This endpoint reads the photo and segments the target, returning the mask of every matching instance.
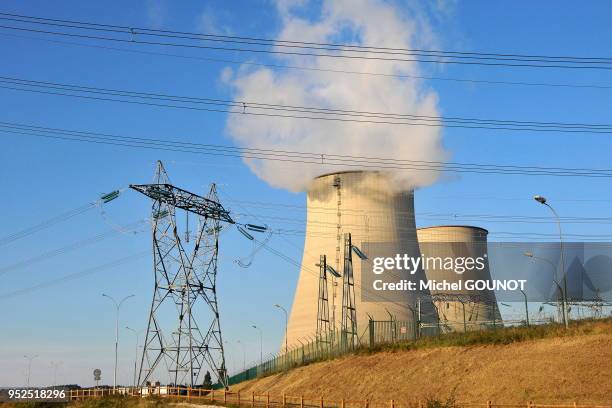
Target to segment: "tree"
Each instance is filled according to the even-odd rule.
[[[203,384],[202,384],[204,389],[212,389],[212,384],[211,375],[209,371],[207,371],[204,377]]]

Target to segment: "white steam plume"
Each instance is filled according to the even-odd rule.
[[[435,118],[439,117],[437,93],[425,88],[420,80],[393,76],[375,76],[346,74],[312,70],[253,68],[242,66],[236,73],[227,67],[222,79],[232,86],[235,100],[302,106],[402,114],[426,115]],[[441,161],[447,157],[441,145],[441,132],[440,127],[392,125],[250,116],[246,115],[228,115],[227,133],[241,147],[258,148],[410,160]],[[323,2],[319,16],[315,21],[307,20],[297,15],[304,2],[277,0],[277,8],[282,20],[282,29],[277,39],[325,43],[336,42],[382,47],[413,48],[432,46],[430,30],[422,18],[407,15],[406,10],[379,0],[336,0]],[[359,169],[353,166],[331,166],[244,159],[252,171],[272,186],[297,191],[307,188],[313,178],[324,173]],[[404,62],[282,55],[282,64],[328,69],[401,75],[419,75],[419,68],[416,62]],[[433,183],[439,175],[435,171],[403,170],[393,173],[402,188],[412,188]]]

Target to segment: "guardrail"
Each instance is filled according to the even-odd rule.
[[[198,388],[161,386],[157,387],[105,389],[84,389],[70,390],[70,400],[78,401],[115,395],[122,395],[126,397],[156,397],[181,402],[202,404],[206,402],[217,405],[244,407],[277,408],[427,408],[427,401],[416,399],[412,400],[390,399],[385,400],[375,399],[338,399],[326,398],[322,395],[315,396],[261,393],[218,390],[210,390]],[[477,408],[612,408],[612,405],[579,404],[575,402],[566,404],[540,404],[533,401],[528,401],[524,403],[499,403],[488,400],[482,403],[468,402],[455,402],[454,407]]]

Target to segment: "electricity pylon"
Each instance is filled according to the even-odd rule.
[[[327,262],[326,255],[320,255],[320,262],[318,265],[320,270],[319,279],[318,301],[317,312],[317,322],[316,337],[317,343],[322,345],[330,343],[330,329],[331,327],[330,320],[328,294],[328,284],[327,273],[330,268],[328,267]]]
[[[355,295],[352,254],[353,248],[351,234],[349,233],[344,235],[344,256],[343,279],[342,313],[341,324],[341,341],[342,347],[353,349],[357,344],[358,339]]]
[[[194,386],[202,384],[207,371],[216,376],[218,383],[227,388],[228,383],[220,324],[216,288],[217,262],[219,243],[219,233],[223,222],[234,224],[228,212],[218,201],[215,185],[213,183],[206,198],[194,194],[171,185],[162,163],[158,161],[154,184],[129,186],[152,199],[153,256],[155,283],[147,331],[138,379],[138,383],[142,386],[149,381],[160,380],[163,372],[167,373],[169,382],[176,385],[183,384]],[[197,214],[199,223],[190,253],[186,250],[177,226],[176,209]]]

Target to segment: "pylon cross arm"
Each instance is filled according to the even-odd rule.
[[[139,185],[130,185],[130,188],[135,190],[153,199],[167,204],[205,217],[227,222],[233,224],[235,223],[228,212],[219,202],[206,198],[169,184],[143,184]]]

